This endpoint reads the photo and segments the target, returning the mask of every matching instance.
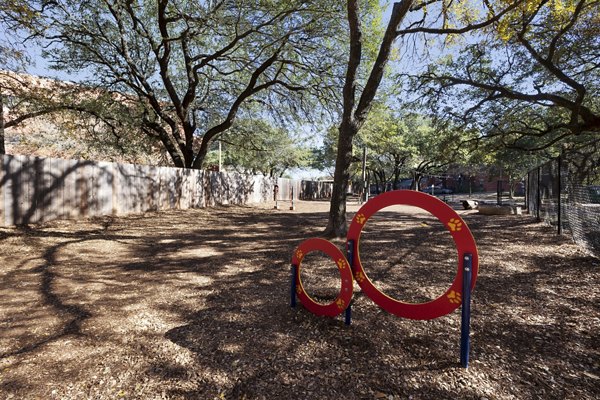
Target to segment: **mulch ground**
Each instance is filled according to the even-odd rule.
[[[58,221],[41,226],[0,229],[0,399],[474,399],[600,399],[600,261],[528,216],[482,216],[472,211],[460,211],[479,245],[480,273],[472,299],[471,362],[467,370],[459,366],[460,310],[429,322],[400,319],[381,310],[355,286],[352,326],[345,326],[342,319],[317,318],[301,307],[289,308],[289,264],[292,251],[305,238],[318,236],[326,224],[327,202],[300,202],[296,211],[271,210],[269,205],[165,212],[81,221]],[[386,209],[369,220],[361,239],[360,256],[370,277],[381,290],[402,301],[419,302],[431,300],[444,293],[455,275],[457,260],[454,244],[440,223],[419,209]],[[317,253],[310,253],[303,263],[302,280],[311,297],[326,302],[334,299],[340,283],[336,266]],[[351,206],[349,219],[358,208]]]

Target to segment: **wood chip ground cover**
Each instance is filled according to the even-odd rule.
[[[432,321],[409,321],[384,313],[355,286],[352,326],[346,327],[341,319],[317,318],[301,308],[289,308],[289,262],[293,249],[305,238],[318,236],[327,221],[327,202],[299,202],[296,211],[271,210],[272,205],[177,211],[79,221],[58,221],[41,226],[0,229],[0,399],[499,399],[600,399],[600,262],[545,226],[526,216],[482,216],[472,211],[459,211],[471,229],[479,246],[481,270],[473,298],[471,365],[467,371],[459,367],[460,311]],[[369,220],[361,239],[361,259],[374,283],[393,297],[412,302],[428,301],[443,293],[455,275],[456,255],[451,238],[438,221],[420,209],[398,207],[386,209]],[[340,284],[335,265],[315,253],[303,263],[302,280],[310,295],[321,301],[332,301]],[[348,218],[359,208],[351,205]]]

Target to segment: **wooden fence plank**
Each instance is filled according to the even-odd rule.
[[[56,194],[54,198],[56,202],[52,207],[55,211],[56,218],[64,218],[65,214],[65,188],[64,165],[64,159],[55,159],[53,163],[53,172],[52,177],[54,180],[54,184],[57,189]]]
[[[65,188],[65,216],[70,219],[78,217],[79,213],[79,206],[77,198],[77,175],[76,160],[64,160],[63,167],[63,172]]]
[[[76,181],[77,191],[77,196],[79,216],[84,218],[89,217],[90,213],[91,196],[90,189],[90,177],[89,166],[79,162],[76,164],[77,172],[77,177]]]
[[[29,159],[31,174],[30,201],[30,207],[29,214],[30,212],[29,222],[34,224],[39,223],[43,220],[44,208],[43,166],[43,159],[38,157],[34,157]]]
[[[92,163],[94,164],[89,165],[90,183],[90,193],[91,197],[90,200],[89,215],[95,217],[101,215],[100,211],[101,209],[99,197],[99,168],[97,162]]]
[[[15,187],[19,185],[18,178],[15,167],[16,161],[14,156],[5,156],[5,160],[4,167],[7,175],[6,179],[5,190],[5,200],[4,204],[5,214],[5,223],[8,225],[15,225],[15,214],[16,206],[17,202],[13,193]]]
[[[97,215],[110,215],[113,211],[113,178],[112,163],[104,162],[97,162],[95,170],[95,183],[97,207]]]
[[[5,155],[0,155],[0,226],[6,226],[5,197],[5,188],[8,178],[6,171],[5,160]]]
[[[274,181],[268,178],[247,176],[235,173],[213,172],[174,168],[73,160],[67,160],[16,155],[0,155],[0,225],[41,222],[61,218],[76,218],[100,215],[138,213],[150,210],[183,209],[212,206],[219,204],[235,204],[258,203],[272,200]],[[301,190],[301,183],[279,178],[279,199],[290,199],[292,187],[297,199]]]
[[[112,182],[112,215],[119,215],[119,204],[118,200],[119,180],[120,179],[118,171],[118,164],[112,164],[111,170]]]
[[[21,224],[28,223],[30,218],[29,214],[30,210],[34,208],[31,204],[31,188],[32,184],[31,179],[31,167],[27,156],[17,155],[15,157],[15,164],[16,172],[19,177],[18,181],[19,185],[14,187],[13,195],[17,204],[15,216],[15,224]]]
[[[49,161],[46,165],[48,169],[44,173],[44,184],[46,192],[46,199],[47,203],[45,208],[46,214],[44,218],[47,222],[56,219],[61,218],[63,213],[62,207],[63,203],[63,191],[64,185],[62,180],[61,161],[63,160],[51,158],[47,160]]]
[[[0,224],[3,226],[8,226],[12,225],[12,217],[11,213],[12,207],[10,201],[11,170],[11,166],[12,156],[8,155],[0,155],[0,209],[1,214]]]
[[[135,211],[138,213],[146,212],[148,210],[147,197],[148,190],[149,184],[149,176],[148,178],[149,171],[148,167],[144,165],[134,165],[137,183],[137,192],[138,206]]]
[[[132,212],[132,206],[134,202],[132,198],[132,192],[133,194],[130,166],[129,164],[120,164],[118,169],[119,177],[119,197],[118,199],[120,207],[120,214],[127,214]]]
[[[130,169],[132,185],[132,195],[133,199],[132,210],[133,213],[141,213],[144,208],[142,204],[143,195],[144,191],[144,183],[142,178],[140,175],[140,166],[132,165],[131,164]]]
[[[204,171],[200,170],[194,170],[194,174],[195,188],[194,192],[195,200],[195,208],[201,208],[205,207],[204,188],[203,182],[204,176]]]
[[[144,200],[146,207],[145,207],[147,211],[155,211],[158,209],[157,206],[156,196],[157,192],[157,168],[153,166],[147,166],[145,179],[147,180],[145,196]]]
[[[48,220],[50,214],[52,182],[51,178],[49,175],[52,165],[52,159],[48,158],[40,158],[36,167],[37,184],[39,185],[36,190],[37,192],[38,201],[37,212],[38,212],[37,219],[40,223]]]

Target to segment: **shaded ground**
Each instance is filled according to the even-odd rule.
[[[367,297],[355,292],[352,325],[346,328],[341,319],[318,318],[302,309],[288,308],[289,261],[293,249],[305,238],[318,235],[326,223],[327,203],[299,203],[297,212],[245,207],[165,212],[81,222],[55,222],[38,228],[0,229],[0,398],[81,399],[161,399],[268,399],[283,398],[314,399],[447,399],[595,399],[600,397],[600,262],[526,216],[485,217],[461,210],[479,245],[481,269],[473,299],[471,366],[467,371],[459,367],[460,311],[429,322],[399,319],[382,311]],[[443,294],[456,271],[456,257],[452,241],[439,222],[417,209],[389,208],[369,220],[361,241],[361,257],[371,278],[389,294],[402,300],[420,302]],[[302,279],[312,297],[325,301],[333,299],[338,286],[336,266],[311,252],[303,265]]]

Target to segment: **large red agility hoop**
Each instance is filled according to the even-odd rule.
[[[347,237],[348,242],[354,245],[354,277],[364,293],[383,309],[395,315],[406,318],[422,320],[433,319],[447,314],[458,308],[462,304],[463,260],[466,254],[472,255],[472,267],[471,290],[474,286],[476,281],[478,269],[478,257],[475,241],[467,225],[457,213],[445,203],[433,196],[420,192],[408,190],[400,190],[383,193],[372,199],[360,208],[352,220]],[[431,302],[415,304],[403,302],[389,297],[375,287],[367,275],[362,265],[360,257],[360,237],[363,229],[370,217],[382,209],[394,205],[407,205],[417,207],[429,212],[441,221],[451,234],[456,246],[458,254],[458,266],[456,275],[451,285],[444,294]]]

